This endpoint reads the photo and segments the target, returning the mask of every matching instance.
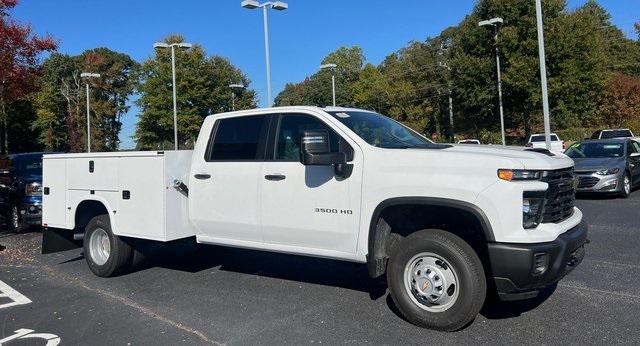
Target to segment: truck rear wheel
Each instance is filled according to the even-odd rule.
[[[84,244],[84,254],[90,270],[96,275],[102,277],[108,277],[116,275],[123,272],[128,267],[132,257],[132,248],[119,237],[112,232],[108,215],[103,214],[94,217],[90,220],[85,229]]]
[[[399,310],[408,321],[419,326],[446,331],[454,331],[462,328],[474,319],[483,305],[486,295],[486,281],[482,263],[473,249],[463,240],[454,234],[440,230],[423,230],[414,233],[403,239],[394,250],[389,262],[387,274],[388,285],[392,299]]]

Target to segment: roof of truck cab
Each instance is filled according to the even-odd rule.
[[[228,112],[212,114],[212,116],[223,116],[238,115],[253,114],[258,115],[272,113],[270,112],[276,113],[280,111],[298,111],[302,110],[313,111],[336,112],[347,112],[351,111],[366,112],[374,112],[374,111],[362,109],[345,107],[331,107],[309,106],[280,106],[278,107],[274,107],[258,108]]]

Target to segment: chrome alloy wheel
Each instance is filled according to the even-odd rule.
[[[425,310],[432,312],[441,312],[447,310],[457,301],[459,289],[458,278],[456,271],[448,262],[439,256],[432,253],[422,253],[413,257],[405,267],[404,276],[405,280],[405,288],[409,296],[416,305]]]
[[[97,228],[91,235],[89,247],[89,250],[91,258],[97,265],[103,265],[107,262],[110,255],[111,249],[109,236],[105,230],[101,228]]]
[[[631,182],[628,175],[625,174],[623,184],[624,191],[626,195],[629,195],[631,192]]]
[[[19,212],[17,206],[13,206],[12,208],[11,215],[11,220],[12,226],[14,230],[18,230],[20,226],[20,219]]]

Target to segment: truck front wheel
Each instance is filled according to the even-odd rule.
[[[408,236],[395,248],[388,265],[387,279],[392,299],[399,310],[407,320],[419,326],[446,331],[454,331],[462,328],[474,319],[483,305],[486,294],[486,281],[482,263],[473,249],[463,240],[454,234],[440,230],[422,230]]]
[[[132,256],[132,248],[119,237],[112,232],[108,215],[99,215],[92,218],[87,225],[85,229],[84,244],[84,254],[90,270],[96,275],[102,277],[110,277],[118,274],[128,267]]]

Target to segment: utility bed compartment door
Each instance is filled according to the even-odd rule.
[[[66,227],[67,223],[67,203],[66,168],[67,160],[61,159],[44,159],[43,164],[43,208],[42,223],[52,227]]]
[[[131,158],[125,157],[118,159],[119,184],[117,213],[115,218],[116,222],[114,229],[119,235],[156,240],[165,240],[165,194],[167,188],[164,181],[164,158],[160,156],[151,156],[147,157],[135,157]]]
[[[67,160],[68,178],[69,189],[86,189],[108,191],[118,191],[118,162],[119,158],[115,157],[96,157],[94,158],[80,157]]]

